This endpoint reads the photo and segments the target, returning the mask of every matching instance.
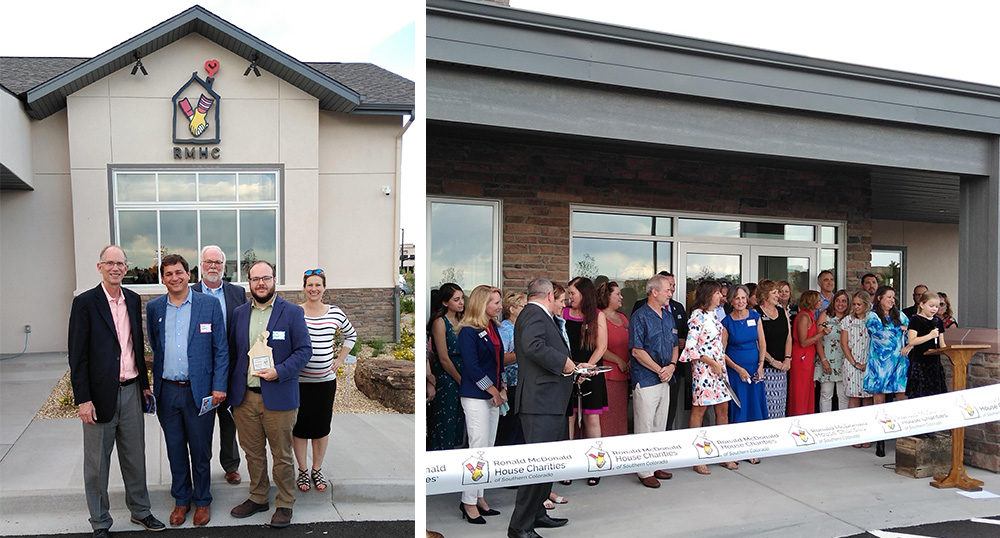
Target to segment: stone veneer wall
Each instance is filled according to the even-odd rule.
[[[360,340],[367,340],[377,338],[387,342],[393,341],[394,329],[394,288],[360,288],[358,289],[327,289],[324,295],[324,302],[338,306],[343,310],[357,331]],[[297,304],[304,302],[304,293],[301,289],[291,291],[278,291],[278,295],[288,301]],[[148,301],[162,294],[141,294],[144,330],[145,334],[145,306]]]
[[[995,421],[966,428],[964,451],[964,462],[968,465],[1000,473],[1000,422]],[[983,352],[973,355],[968,368],[967,384],[968,388],[972,388],[995,384],[1000,380],[1000,353],[992,353]],[[948,382],[951,388],[951,370],[950,366],[945,370],[949,377]]]
[[[498,136],[433,125],[427,141],[427,195],[502,199],[503,231],[502,287],[523,288],[532,277],[545,277],[564,282],[570,278],[570,203],[615,207],[644,208],[725,214],[846,221],[846,287],[859,289],[861,276],[869,270],[871,255],[871,189],[868,174],[844,167],[822,166],[764,166],[748,157],[745,162],[714,162],[711,156],[695,158],[670,151],[628,147],[607,149],[594,143],[572,145],[507,136]]]

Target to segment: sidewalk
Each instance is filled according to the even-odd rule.
[[[0,535],[49,534],[91,531],[83,487],[82,430],[79,419],[32,419],[68,367],[65,353],[38,353],[0,362]],[[322,469],[333,485],[325,492],[298,492],[292,523],[316,521],[381,521],[414,519],[414,415],[354,415],[334,414],[331,439]],[[162,432],[155,417],[146,417],[146,452],[147,480],[154,516],[165,522],[174,503],[170,495],[170,475]],[[261,513],[240,521],[227,513],[249,496],[245,462],[241,463],[242,485],[228,485],[218,461],[217,432],[213,449],[213,511],[210,526],[265,525],[272,514]],[[112,455],[110,486],[112,531],[142,529],[130,523],[116,454]],[[191,527],[190,516],[183,527]]]
[[[938,489],[928,486],[929,479],[914,479],[898,475],[882,466],[894,463],[894,442],[888,441],[886,458],[876,458],[873,450],[847,447],[810,453],[762,459],[758,466],[741,461],[738,470],[732,472],[713,464],[710,477],[696,474],[691,468],[671,469],[675,476],[654,490],[642,486],[633,474],[604,477],[596,488],[587,486],[585,480],[575,480],[569,487],[556,483],[552,489],[570,501],[548,512],[551,516],[570,518],[567,527],[552,529],[535,529],[545,538],[575,538],[620,536],[664,536],[801,538],[805,537],[828,538],[856,535],[866,531],[1000,514],[1000,499],[971,499],[959,494],[957,489]],[[458,493],[427,496],[427,527],[448,536],[493,537],[505,535],[516,491],[502,488],[485,490],[489,506],[502,512],[499,516],[487,518],[486,525],[472,525],[460,519]],[[969,476],[985,481],[984,490],[1000,494],[1000,475],[967,466]]]

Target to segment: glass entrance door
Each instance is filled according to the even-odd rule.
[[[776,281],[787,280],[791,286],[792,302],[797,302],[797,298],[805,291],[814,287],[814,275],[818,272],[816,262],[816,250],[804,248],[764,247],[751,247],[751,252],[755,273],[753,277],[754,283],[765,278]]]
[[[790,283],[794,302],[805,290],[812,289],[816,271],[816,249],[804,248],[765,247],[719,244],[701,244],[687,243],[678,246],[678,271],[677,276],[678,288],[674,300],[682,301],[690,312],[696,286],[701,279],[724,279],[732,283],[757,282],[762,279],[767,278],[775,281],[786,280]],[[684,299],[679,298],[684,292]]]
[[[704,279],[726,280],[732,283],[742,283],[751,274],[750,255],[750,248],[746,246],[715,244],[701,244],[689,243],[679,247],[677,285],[674,299],[683,303],[690,313],[694,299],[694,291],[700,281]],[[684,298],[680,299],[678,291],[684,293]]]

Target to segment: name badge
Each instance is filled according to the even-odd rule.
[[[212,333],[212,324],[210,323],[203,323],[199,324],[200,333],[204,334],[208,333]]]
[[[480,332],[478,336],[482,338],[488,337],[487,336],[487,331],[484,330]]]
[[[278,340],[282,341],[286,340],[285,331],[273,331],[272,336],[274,340]]]
[[[757,325],[755,319],[750,319],[747,321],[747,325],[750,327],[754,327]]]
[[[679,333],[678,332],[678,331],[675,327],[673,330],[672,328],[672,333],[675,334]]]

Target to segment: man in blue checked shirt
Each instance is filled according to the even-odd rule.
[[[641,433],[664,431],[666,425],[670,400],[670,385],[673,381],[679,351],[676,325],[669,309],[669,302],[674,292],[672,279],[656,274],[646,283],[647,303],[633,313],[630,324],[629,345],[632,357],[630,362],[633,390],[634,432]],[[644,471],[637,473],[639,481],[646,487],[655,488],[660,486],[659,480],[672,478],[672,474],[662,469],[654,472]]]

